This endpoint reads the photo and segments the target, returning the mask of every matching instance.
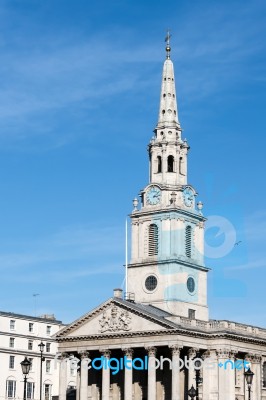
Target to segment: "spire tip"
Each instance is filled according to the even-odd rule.
[[[170,39],[172,35],[171,36],[170,31],[168,28],[167,33],[167,35],[165,39],[166,45],[166,58],[169,59],[170,59],[170,53],[171,49],[170,44]]]

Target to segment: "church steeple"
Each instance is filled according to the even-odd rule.
[[[159,116],[158,122],[154,131],[155,134],[148,145],[150,174],[149,182],[141,192],[141,205],[139,210],[134,199],[134,209],[131,215],[132,227],[132,233],[131,260],[128,266],[128,291],[133,293],[137,302],[151,304],[179,316],[208,320],[207,293],[207,269],[204,264],[204,218],[201,211],[202,207],[201,203],[196,204],[196,191],[187,181],[187,155],[189,147],[186,141],[181,138],[181,130],[178,118],[173,64],[170,58],[170,37],[169,32],[166,39],[166,59],[163,66]]]
[[[160,105],[159,110],[158,123],[156,128],[159,129],[166,127],[175,127],[180,129],[180,125],[178,119],[178,113],[176,95],[174,73],[174,68],[173,63],[170,58],[170,53],[171,49],[170,44],[170,36],[169,31],[166,38],[167,43],[166,48],[166,59],[164,63],[163,69],[161,89]]]

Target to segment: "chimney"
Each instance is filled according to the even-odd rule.
[[[123,297],[123,290],[119,288],[117,288],[113,290],[113,296],[114,298],[118,298],[122,299]]]

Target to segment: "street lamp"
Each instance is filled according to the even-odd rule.
[[[43,356],[44,349],[45,347],[45,345],[42,341],[38,346],[40,350],[41,356],[40,373],[40,400],[42,400],[42,364],[45,359]]]
[[[29,373],[31,367],[31,363],[30,360],[26,359],[28,358],[26,356],[25,359],[19,364],[21,364],[22,372],[24,376],[24,391],[23,400],[27,400],[26,397],[27,397],[26,394],[27,380],[27,376]]]
[[[188,396],[193,400],[194,398],[194,396],[195,398],[197,394],[197,390],[194,388],[193,384],[190,389],[188,391]]]
[[[254,374],[250,369],[249,367],[247,371],[246,370],[244,374],[246,381],[246,382],[248,386],[248,400],[251,400],[251,387],[253,379]]]
[[[196,400],[199,400],[199,384],[203,382],[203,380],[201,376],[200,375],[200,369],[202,366],[202,360],[199,352],[197,350],[195,358],[192,360],[196,360],[194,361],[195,371],[196,379],[195,377],[196,383]]]

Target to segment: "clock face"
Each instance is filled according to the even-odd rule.
[[[194,198],[194,194],[192,190],[192,189],[187,187],[187,188],[184,189],[183,193],[184,203],[187,207],[191,207],[193,204]]]
[[[147,193],[146,199],[147,197],[147,203],[151,205],[155,205],[159,203],[161,198],[161,192],[159,188],[157,187],[151,187]]]

